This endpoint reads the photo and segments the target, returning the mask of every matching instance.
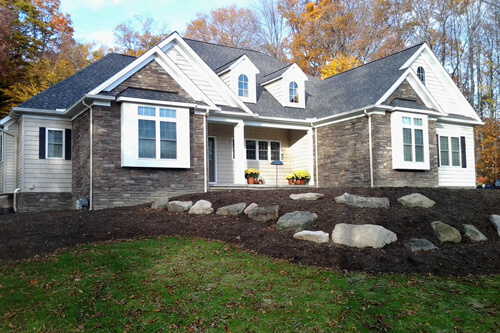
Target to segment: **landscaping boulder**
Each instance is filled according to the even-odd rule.
[[[388,244],[396,241],[397,237],[395,233],[381,226],[369,224],[359,225],[341,223],[336,225],[332,233],[332,241],[335,243],[355,247],[362,248],[366,247],[381,248]]]
[[[278,218],[279,214],[278,215],[279,208],[280,207],[276,205],[276,206],[263,207],[259,207],[255,208],[248,213],[249,218],[259,222],[265,222],[269,220],[273,220]]]
[[[319,199],[323,197],[324,197],[324,195],[319,193],[303,193],[299,194],[291,194],[290,197],[291,199],[296,200],[304,200],[311,201]]]
[[[345,193],[341,196],[335,197],[335,201],[338,203],[344,204],[357,207],[370,208],[388,208],[390,204],[388,198],[368,197],[364,197]]]
[[[491,215],[490,217],[490,221],[492,225],[496,228],[497,231],[499,236],[500,236],[500,215]]]
[[[159,198],[152,203],[151,208],[151,209],[156,210],[161,210],[167,208],[168,202],[169,202],[169,198]]]
[[[422,239],[414,238],[404,242],[404,246],[408,249],[413,252],[424,251],[429,251],[438,249],[433,243],[425,239]]]
[[[429,208],[435,205],[434,201],[418,193],[414,193],[402,197],[398,199],[398,202],[402,204],[404,206],[408,208],[413,208],[417,207],[424,208]]]
[[[190,210],[193,204],[192,201],[172,201],[167,204],[167,208],[169,212],[184,212]]]
[[[206,215],[211,213],[215,210],[212,207],[212,206],[211,202],[204,200],[199,200],[193,205],[189,211],[189,214],[198,215]]]
[[[217,215],[232,216],[238,215],[243,212],[246,206],[246,203],[239,203],[235,204],[219,208],[216,213]]]
[[[470,224],[464,224],[465,235],[473,241],[479,242],[480,241],[485,241],[488,239],[474,226]]]
[[[258,204],[257,203],[253,203],[251,204],[246,208],[244,210],[244,214],[248,215],[250,211],[258,207]]]
[[[285,214],[279,218],[278,223],[277,221],[276,229],[280,231],[285,230],[292,230],[298,232],[303,230],[309,227],[318,219],[318,215],[316,213],[312,213],[304,211],[296,211],[294,212]]]
[[[441,243],[447,242],[458,243],[461,241],[461,235],[459,231],[457,229],[439,221],[436,221],[431,223],[432,228],[434,229],[434,233]]]
[[[322,231],[314,231],[305,230],[295,233],[293,237],[296,239],[303,240],[311,241],[317,243],[325,243],[329,241],[329,234]]]

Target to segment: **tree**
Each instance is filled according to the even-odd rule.
[[[257,50],[261,49],[265,42],[262,38],[262,30],[258,19],[252,10],[237,8],[234,4],[233,6],[220,8],[212,11],[208,14],[197,13],[197,19],[192,21],[187,28],[184,37],[229,46]]]
[[[152,17],[146,17],[138,15],[133,17],[133,19],[125,22],[117,26],[114,30],[115,43],[119,46],[114,50],[124,54],[135,56],[140,56],[148,50],[165,39],[168,35],[166,24],[161,24],[153,19]]]
[[[488,182],[491,182],[500,179],[500,120],[490,118],[490,119],[485,120],[485,125],[483,126],[476,127],[476,139],[479,147],[476,150],[476,170],[477,174],[487,178]]]
[[[279,10],[277,1],[273,0],[258,0],[255,8],[256,12],[260,18],[260,22],[263,42],[261,47],[263,52],[281,61],[286,62],[287,60],[286,55],[288,47],[287,42],[285,38],[287,30],[286,21],[283,12]]]

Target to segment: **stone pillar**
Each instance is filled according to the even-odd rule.
[[[233,173],[234,184],[245,184],[246,182],[245,176],[244,172],[246,168],[246,153],[244,135],[244,125],[243,120],[234,126],[234,147],[235,155]]]

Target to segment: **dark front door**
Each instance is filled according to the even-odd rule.
[[[209,182],[213,183],[216,182],[216,169],[215,171],[216,165],[215,138],[209,136],[208,141],[208,149],[209,169]]]

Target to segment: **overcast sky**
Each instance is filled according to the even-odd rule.
[[[176,31],[183,33],[188,23],[195,19],[198,12],[207,13],[213,9],[230,5],[235,4],[239,7],[249,8],[254,1],[252,0],[191,0],[61,0],[61,11],[66,14],[70,14],[73,24],[75,39],[80,42],[89,42],[93,41],[111,46],[113,42],[113,29],[119,24],[137,15],[152,16],[159,22],[166,23],[169,31]]]

